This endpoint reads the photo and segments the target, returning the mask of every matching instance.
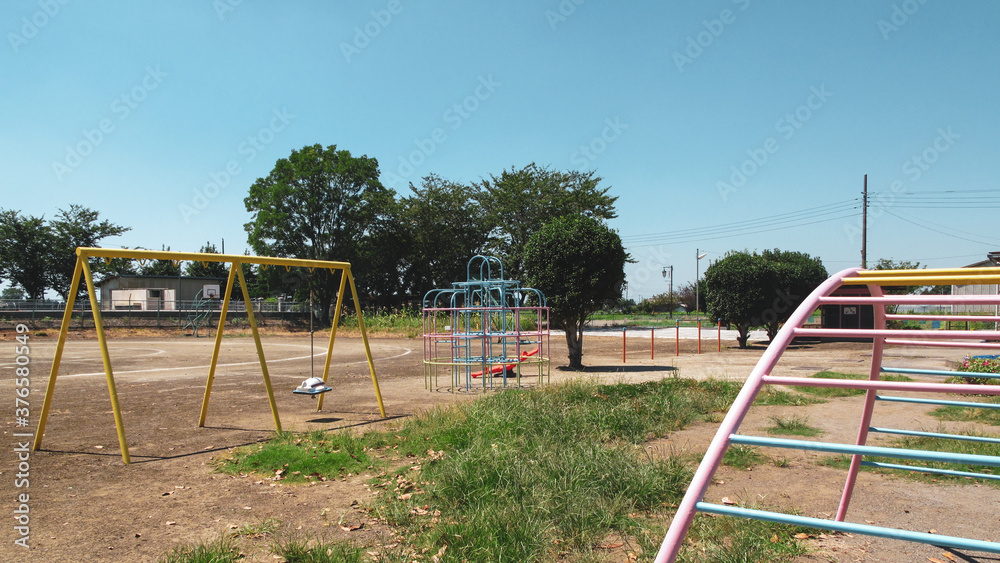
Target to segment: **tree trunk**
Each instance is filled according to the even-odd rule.
[[[738,341],[739,348],[744,349],[747,347],[747,342],[749,338],[750,325],[738,324],[736,326],[738,333],[737,341]]]
[[[583,323],[571,322],[566,322],[564,326],[568,351],[569,366],[571,369],[580,370],[584,369],[582,362],[582,357]]]

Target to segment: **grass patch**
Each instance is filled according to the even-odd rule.
[[[708,561],[715,563],[739,563],[761,561],[782,561],[792,557],[805,554],[807,550],[793,537],[800,533],[809,533],[811,529],[795,526],[782,525],[755,520],[704,514],[698,514],[694,519],[678,559],[678,563],[702,563]]]
[[[759,392],[754,404],[759,405],[784,406],[804,406],[821,403],[825,402],[824,399],[787,391],[782,389],[777,389],[772,386],[768,385]]]
[[[990,408],[980,408],[957,406],[951,405],[937,408],[930,412],[931,415],[945,421],[966,421],[977,422],[994,426],[1000,426],[1000,409]],[[981,402],[985,404],[996,404],[1000,403],[1000,396],[984,397]]]
[[[846,397],[859,395],[863,395],[866,391],[863,389],[824,387],[792,386],[791,388],[801,392],[820,397],[827,398]],[[869,376],[863,375],[839,373],[840,372],[823,371],[815,374],[809,377],[820,379],[834,379],[867,380]],[[912,381],[912,379],[903,375],[889,374],[881,377],[882,381],[890,381],[905,382]]]
[[[808,424],[808,419],[799,416],[781,417],[770,417],[773,425],[767,429],[768,433],[778,435],[792,435],[810,437],[821,435],[823,431]]]
[[[284,558],[284,563],[362,563],[364,559],[364,550],[346,542],[322,544],[309,547],[308,542],[294,540],[274,547],[274,553]]]
[[[208,544],[199,544],[194,546],[180,547],[174,549],[166,556],[159,561],[163,563],[234,563],[241,560],[243,556],[235,545],[229,539],[224,538]]]
[[[256,538],[265,538],[273,536],[278,530],[282,522],[278,519],[274,518],[265,518],[260,524],[248,524],[235,530],[232,534],[233,537]]]
[[[375,460],[370,457],[362,439],[346,433],[329,433],[317,431],[303,436],[284,431],[268,443],[234,449],[229,456],[221,460],[218,466],[221,471],[231,474],[257,474],[291,482],[306,482],[315,479],[323,480],[335,478],[345,474],[357,474],[376,464]]]
[[[389,457],[400,469],[382,469],[370,483],[377,496],[365,507],[371,515],[396,528],[399,541],[391,553],[379,548],[390,560],[407,560],[437,554],[439,561],[604,561],[610,554],[601,548],[609,536],[622,538],[649,559],[663,537],[666,518],[680,499],[692,474],[690,466],[674,459],[653,459],[642,444],[727,409],[740,389],[740,383],[669,379],[635,385],[600,385],[577,382],[531,390],[510,390],[482,397],[474,402],[438,408],[401,422],[398,427],[333,444],[334,435],[280,436],[273,444],[275,455],[255,456],[272,448],[272,444],[250,448],[248,455],[233,455],[225,461],[230,472],[251,470],[265,475],[309,461],[309,470],[322,465],[329,474],[365,469],[374,457]],[[771,540],[778,528],[764,531],[767,539],[753,557],[774,558],[788,546]],[[337,462],[326,464],[334,449],[349,450],[360,459],[348,470],[342,455]],[[718,545],[744,545],[744,540],[716,537]],[[305,453],[292,454],[286,447]]]
[[[767,461],[768,457],[760,453],[757,448],[749,446],[738,445],[728,447],[721,464],[741,469],[749,469]]]

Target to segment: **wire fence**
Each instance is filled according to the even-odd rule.
[[[122,327],[137,328],[146,327],[192,329],[196,327],[209,328],[217,326],[223,303],[218,299],[194,300],[117,300],[99,303],[104,327]],[[58,328],[64,315],[66,302],[58,300],[35,300],[22,299],[0,301],[0,329],[19,323],[27,323],[33,328]],[[309,302],[277,300],[252,300],[249,304],[253,309],[257,323],[262,326],[275,325],[279,326],[309,323]],[[94,318],[88,298],[77,298],[74,304],[70,328],[77,329],[95,328]],[[233,300],[228,305],[227,326],[239,327],[248,325],[246,302]]]

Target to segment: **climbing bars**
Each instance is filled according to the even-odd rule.
[[[867,456],[1000,467],[1000,457],[895,448],[867,446],[868,435],[872,432],[933,438],[971,440],[997,443],[996,439],[898,429],[871,427],[872,414],[877,401],[940,405],[958,405],[970,408],[1000,408],[1000,404],[878,395],[880,391],[919,393],[1000,395],[1000,386],[922,381],[882,381],[881,373],[909,374],[920,378],[969,377],[971,373],[886,366],[881,363],[886,345],[905,347],[946,347],[1000,351],[1000,331],[994,330],[910,330],[886,329],[887,321],[943,321],[993,323],[1000,321],[1000,315],[961,315],[895,314],[895,305],[949,305],[953,306],[1000,305],[1000,295],[895,295],[890,288],[960,284],[1000,284],[1000,268],[979,268],[870,271],[854,268],[835,274],[814,290],[790,317],[755,366],[721,424],[693,478],[657,554],[655,563],[673,563],[697,511],[909,541],[950,548],[1000,553],[1000,543],[845,522],[860,467],[867,466],[988,479],[1000,478],[995,474],[866,461]],[[851,460],[835,520],[821,519],[703,502],[706,491],[730,444],[802,449],[851,455]],[[737,431],[763,385],[821,386],[867,390],[855,444],[842,444],[741,435]],[[873,348],[868,380],[779,377],[770,375],[783,353],[796,337],[856,339],[871,340]],[[825,305],[872,306],[874,328],[803,328],[804,323],[817,308]],[[866,286],[869,296],[833,295],[843,286]],[[976,372],[973,377],[991,377]]]

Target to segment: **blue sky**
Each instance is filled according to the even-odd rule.
[[[246,249],[244,198],[250,185],[294,149],[320,142],[379,159],[383,183],[403,195],[427,173],[466,183],[534,162],[560,170],[596,170],[617,200],[618,218],[612,221],[636,262],[628,270],[630,298],[666,292],[661,270],[673,264],[675,289],[729,250],[779,248],[818,255],[831,272],[860,264],[860,192],[867,173],[872,200],[867,257],[917,261],[933,267],[966,265],[1000,248],[995,217],[1000,195],[994,172],[1000,148],[1000,112],[997,108],[1000,3],[988,1],[854,0],[815,2],[746,0],[601,2],[594,0],[484,2],[384,0],[353,2],[219,0],[85,3],[75,0],[9,1],[0,13],[3,127],[0,131],[0,207],[50,217],[73,202],[102,211],[102,216],[133,230],[104,244],[195,251],[207,241],[239,254]],[[696,267],[696,249],[708,254]]]

